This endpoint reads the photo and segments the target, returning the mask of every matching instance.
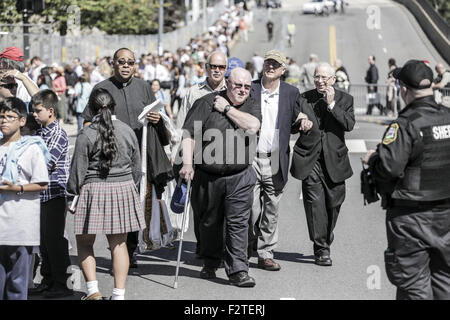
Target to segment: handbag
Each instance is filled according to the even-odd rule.
[[[171,87],[171,81],[160,81],[160,85],[162,89],[170,89]]]

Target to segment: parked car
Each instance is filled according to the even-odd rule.
[[[304,14],[305,14],[328,15],[335,10],[335,3],[334,1],[322,0],[313,0],[304,4],[302,9]]]
[[[266,4],[266,7],[269,8],[281,8],[282,4],[281,5],[281,0],[268,0]]]

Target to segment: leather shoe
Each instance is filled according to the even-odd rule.
[[[200,277],[203,279],[215,279],[216,277],[216,273],[217,268],[210,267],[206,266],[203,266],[202,270],[200,272]]]
[[[44,292],[43,296],[46,298],[60,298],[70,296],[74,294],[73,290],[66,287],[55,285],[48,290]]]
[[[28,295],[30,296],[34,296],[43,294],[46,291],[50,289],[50,285],[49,285],[45,283],[40,283],[37,287],[28,289]]]
[[[258,262],[258,268],[260,268],[269,271],[279,271],[281,268],[281,266],[271,258],[268,258],[264,259],[259,259]]]
[[[256,283],[255,282],[254,278],[250,277],[246,271],[240,271],[229,276],[229,280],[232,285],[239,287],[254,287]]]
[[[316,256],[315,259],[315,264],[321,266],[332,266],[332,261],[329,255],[322,255],[320,256]]]

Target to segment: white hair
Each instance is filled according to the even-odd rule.
[[[321,62],[317,64],[314,74],[316,74],[317,70],[321,67],[323,67],[327,68],[330,73],[331,76],[335,76],[335,70],[329,63],[325,62]]]
[[[214,51],[207,57],[207,61],[205,61],[209,64],[211,59],[213,55],[222,55],[225,59],[227,67],[228,65],[228,59],[225,53],[220,50],[216,50]]]

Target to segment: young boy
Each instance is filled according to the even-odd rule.
[[[40,192],[46,189],[49,181],[44,153],[48,156],[48,151],[41,138],[28,136],[22,137],[20,129],[25,126],[27,113],[25,104],[19,98],[9,97],[0,102],[0,127],[3,137],[0,141],[0,270],[0,300],[26,300],[32,248],[40,244],[40,203],[39,196]]]
[[[66,213],[66,186],[70,169],[70,159],[68,149],[69,144],[66,132],[60,126],[55,114],[58,97],[52,90],[43,90],[33,96],[31,102],[35,119],[42,127],[35,133],[44,140],[52,158],[47,165],[50,183],[48,189],[41,193],[41,234],[40,251],[42,262],[40,272],[43,278],[41,283],[35,288],[30,289],[29,294],[34,295],[41,294],[47,298],[57,298],[72,295],[74,290],[68,289],[66,283],[69,276],[67,272],[70,262],[67,240],[64,236]]]

